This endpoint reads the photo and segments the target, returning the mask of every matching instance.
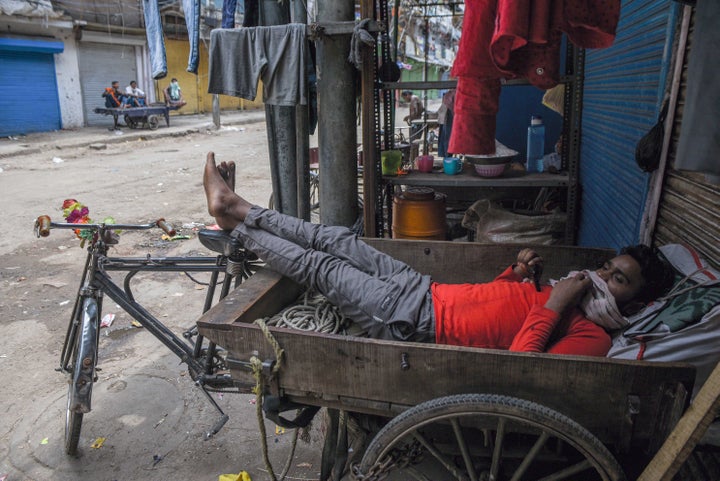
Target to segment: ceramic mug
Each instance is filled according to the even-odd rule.
[[[455,175],[461,173],[462,169],[462,163],[460,159],[451,157],[447,157],[443,159],[443,165],[444,173],[450,175]]]
[[[416,167],[419,172],[428,173],[432,172],[433,169],[434,157],[433,155],[421,155],[416,158]]]

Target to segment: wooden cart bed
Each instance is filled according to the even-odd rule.
[[[397,342],[303,332],[271,327],[272,334],[284,351],[282,367],[270,386],[273,393],[302,404],[339,408],[349,411],[390,417],[421,402],[447,395],[470,393],[504,394],[534,402],[553,409],[576,421],[617,452],[626,452],[632,447],[639,447],[651,453],[657,450],[686,408],[694,379],[694,368],[687,364],[626,361],[592,357],[521,353],[440,345]],[[301,294],[301,287],[267,269],[262,269],[205,314],[198,322],[200,333],[226,349],[233,378],[249,387],[254,385],[248,362],[252,355],[269,362],[275,361],[275,353],[260,328],[252,323],[255,319],[275,314]],[[448,242],[369,239],[369,243],[443,282],[482,282],[491,280],[513,262],[519,246],[469,244]],[[573,269],[593,267],[614,254],[606,250],[569,247],[533,246],[545,260],[545,277],[558,277]]]

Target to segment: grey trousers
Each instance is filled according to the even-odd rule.
[[[307,104],[306,37],[304,24],[287,24],[281,25],[237,28],[239,29],[214,29],[211,33],[209,60],[208,93],[229,95],[251,100],[256,99],[258,80],[263,80],[263,102],[272,105],[291,106]]]
[[[430,289],[431,279],[392,257],[373,248],[359,239],[348,228],[309,223],[297,218],[254,206],[246,217],[245,221],[237,226],[232,233],[246,248],[264,260],[269,268],[301,284],[311,287],[326,296],[342,313],[356,322],[374,338],[424,342],[435,342],[434,317]]]

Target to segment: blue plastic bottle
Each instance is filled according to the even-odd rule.
[[[544,144],[545,142],[545,128],[541,116],[532,116],[531,120],[531,124],[528,128],[527,143],[527,153],[526,170],[530,173],[538,173],[543,171]]]

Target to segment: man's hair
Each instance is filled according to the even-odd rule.
[[[656,250],[644,244],[633,246],[628,246],[621,249],[620,254],[631,256],[640,265],[641,273],[645,282],[644,286],[637,295],[638,300],[645,303],[656,299],[662,295],[671,287],[674,282],[675,275],[673,269],[669,263],[658,255]]]
[[[410,90],[403,90],[402,93],[403,96],[408,95],[412,95],[413,92]]]
[[[131,80],[130,83],[130,84],[137,83],[135,80]]]
[[[111,85],[118,84],[119,84],[119,81],[115,80],[111,82]]]
[[[172,82],[174,82],[178,80],[176,78],[172,78],[171,81]]]

